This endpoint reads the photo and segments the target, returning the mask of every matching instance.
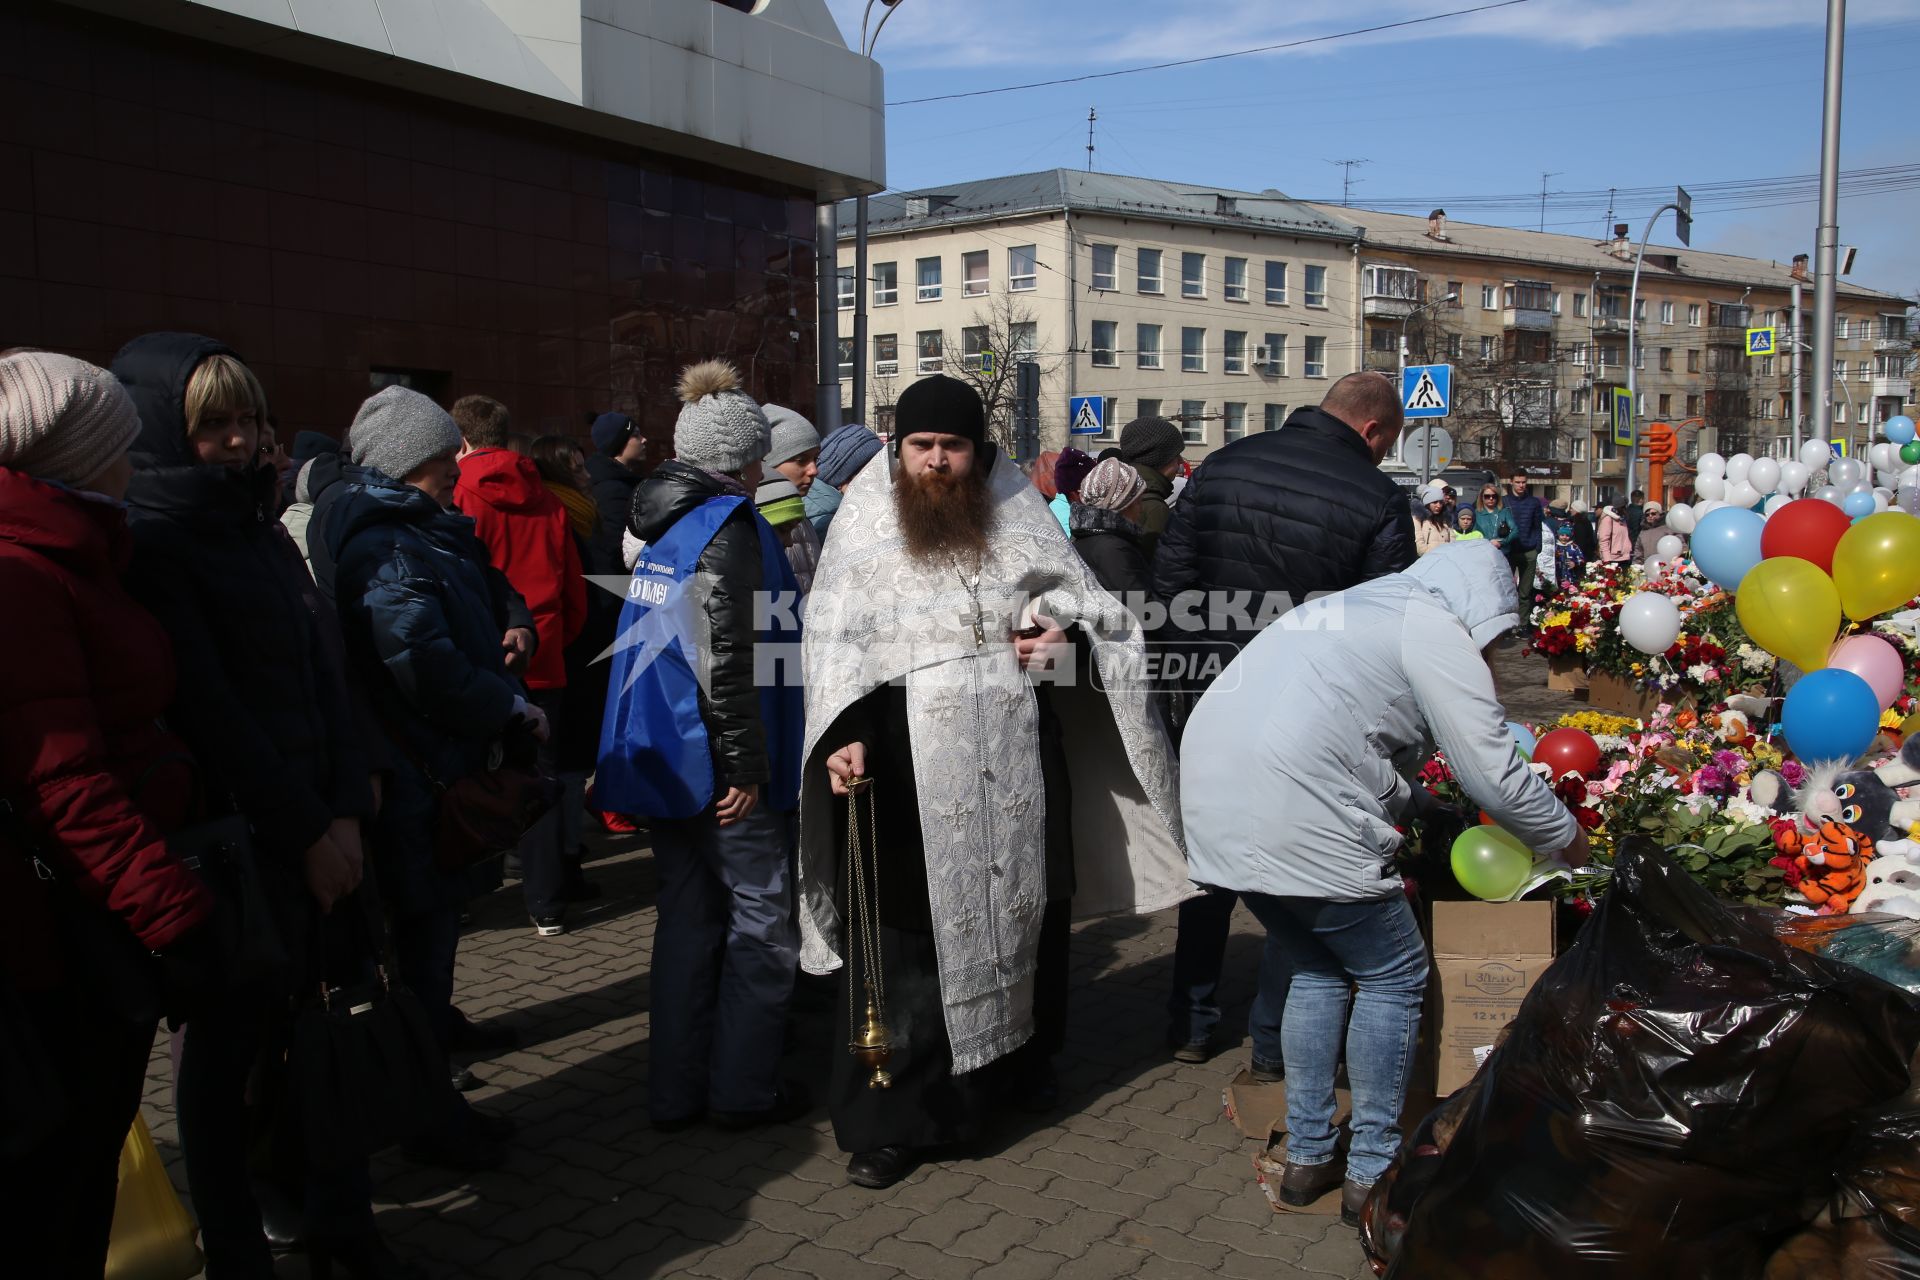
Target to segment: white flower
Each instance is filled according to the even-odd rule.
[[[1688,676],[1697,683],[1711,683],[1715,678],[1716,674],[1713,668],[1705,663],[1695,663],[1687,669]]]

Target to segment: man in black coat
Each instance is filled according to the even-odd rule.
[[[1401,434],[1403,413],[1397,386],[1381,374],[1360,372],[1338,379],[1319,406],[1296,409],[1278,432],[1248,436],[1212,454],[1194,474],[1177,504],[1154,561],[1154,590],[1171,608],[1166,634],[1180,637],[1198,660],[1202,687],[1269,622],[1312,594],[1336,592],[1406,568],[1416,558],[1410,508],[1402,488],[1377,468]],[[1216,994],[1236,894],[1215,890],[1181,905],[1168,1039],[1180,1061],[1207,1060],[1220,1014]],[[1277,949],[1269,942],[1251,1020],[1272,1030],[1265,1043],[1277,1043],[1290,974]],[[1281,1064],[1254,1062],[1256,1078],[1278,1079]]]
[[[616,411],[601,414],[591,425],[591,438],[595,449],[585,459],[592,486],[591,495],[599,512],[600,530],[588,543],[587,573],[620,575],[624,568],[621,554],[622,532],[628,525],[636,487],[646,475],[647,443],[630,416]]]

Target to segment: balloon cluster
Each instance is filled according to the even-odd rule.
[[[1457,837],[1450,850],[1450,864],[1458,883],[1472,895],[1487,901],[1507,901],[1520,892],[1535,870],[1534,854],[1514,835],[1485,819],[1481,825],[1468,827]],[[1586,731],[1569,727],[1557,728],[1535,740],[1523,725],[1509,723],[1509,731],[1533,764],[1545,766],[1554,782],[1573,774],[1583,780],[1599,770],[1602,757],[1598,742]]]
[[[1692,534],[1692,560],[1703,575],[1735,596],[1736,614],[1755,643],[1807,673],[1788,692],[1781,721],[1788,743],[1802,760],[1851,759],[1868,749],[1881,714],[1904,688],[1904,662],[1897,648],[1878,636],[1860,633],[1835,642],[1844,617],[1859,624],[1903,605],[1920,591],[1920,443],[1913,420],[1900,415],[1884,423],[1885,442],[1874,444],[1866,460],[1836,457],[1824,441],[1808,441],[1793,459],[1707,454],[1698,459],[1697,504],[1677,504],[1667,513],[1670,526]],[[1622,603],[1621,638],[1644,653],[1663,653],[1678,637],[1681,619],[1675,603],[1658,593],[1639,593]]]

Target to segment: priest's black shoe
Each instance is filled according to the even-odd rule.
[[[884,1189],[892,1186],[910,1174],[920,1163],[918,1151],[902,1146],[888,1146],[853,1155],[848,1162],[848,1177],[853,1184],[872,1189]]]

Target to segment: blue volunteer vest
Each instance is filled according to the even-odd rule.
[[[660,539],[642,549],[622,608],[601,737],[595,786],[597,803],[603,810],[682,820],[704,812],[717,799],[713,752],[699,706],[699,687],[692,661],[706,638],[706,619],[693,590],[699,559],[721,526],[747,497],[713,497],[681,518]],[[759,802],[778,812],[797,809],[801,765],[803,700],[799,668],[799,626],[794,610],[798,588],[780,541],[766,521],[749,506],[760,540],[764,595],[756,605],[756,677],[770,771]]]

